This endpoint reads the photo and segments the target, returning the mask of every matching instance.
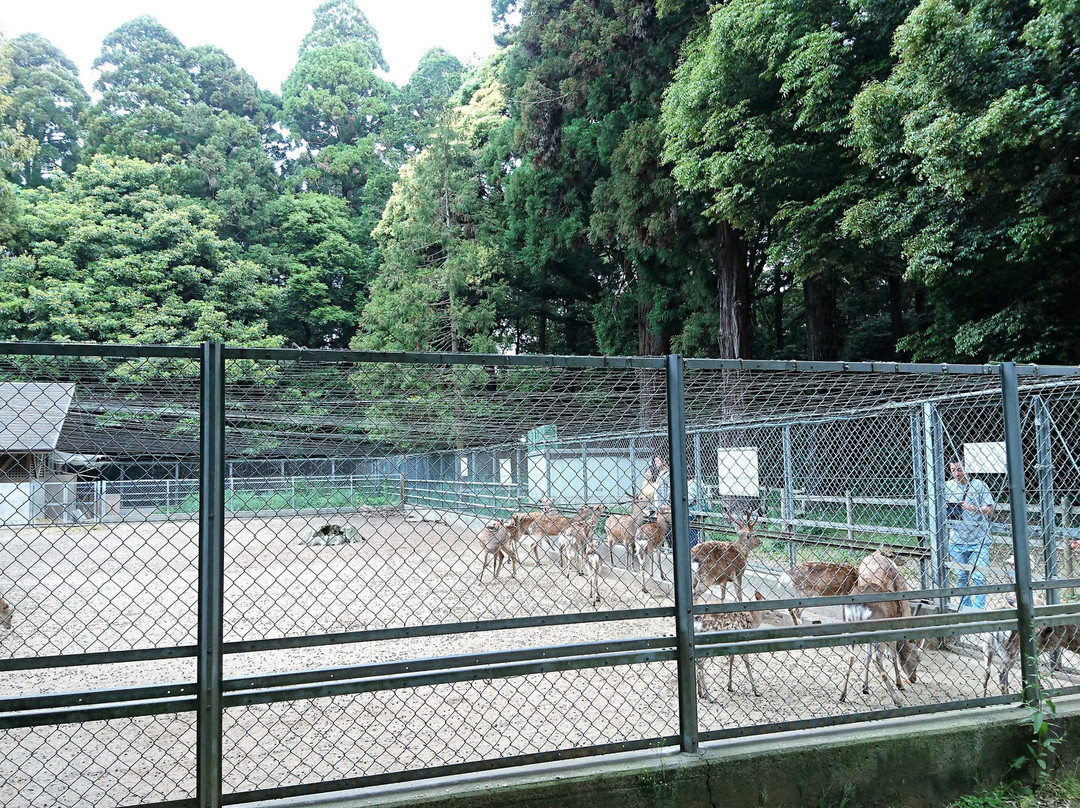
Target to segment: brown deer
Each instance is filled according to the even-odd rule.
[[[641,497],[637,497],[630,501],[630,514],[612,514],[605,520],[605,531],[607,538],[609,554],[609,563],[614,565],[613,547],[617,544],[621,544],[625,549],[626,566],[629,571],[632,562],[634,538],[639,527],[646,522],[648,511],[651,505],[650,500]]]
[[[759,610],[748,611],[706,614],[695,617],[694,626],[695,633],[743,630],[750,630],[758,628],[762,622],[763,612]],[[697,657],[695,661],[696,684],[698,696],[709,701],[716,701],[709,697],[704,674],[705,657]],[[742,659],[746,668],[752,692],[755,697],[761,696],[755,684],[748,654],[742,654]],[[727,686],[728,693],[733,692],[732,678],[735,654],[728,657],[729,671]],[[757,602],[765,599],[759,591],[755,591],[754,597]]]
[[[883,591],[905,591],[908,587],[897,566],[903,563],[902,559],[897,559],[895,553],[888,549],[883,543],[876,551],[863,559],[858,566],[858,578],[864,582],[871,583]]]
[[[591,505],[583,505],[567,527],[555,536],[555,543],[559,552],[560,566],[569,579],[569,569],[572,562],[577,564],[579,574],[584,575],[582,565],[588,544],[592,539],[596,528],[606,509],[603,504]]]
[[[516,543],[520,535],[521,528],[519,519],[515,515],[505,520],[492,520],[479,531],[478,538],[481,546],[482,566],[479,577],[482,582],[483,573],[487,567],[488,557],[492,559],[493,580],[497,576],[506,559],[511,560],[512,570],[512,577],[516,577],[517,556],[516,551]]]
[[[12,630],[12,615],[14,611],[12,604],[2,597],[0,597],[0,627],[8,630]]]
[[[904,681],[911,683],[916,682],[916,672],[926,640],[877,641],[867,643],[862,693],[869,694],[869,668],[872,660],[877,668],[895,706],[902,706],[897,691],[902,690]],[[858,595],[906,591],[908,586],[883,545],[880,549],[860,562],[858,579],[849,594]],[[908,600],[895,601],[877,601],[843,606],[843,619],[848,622],[909,617],[911,612]],[[853,645],[850,655],[844,682],[839,701],[845,701],[851,670],[855,661],[856,649]],[[893,678],[888,675],[883,664],[883,656],[891,657],[893,664]]]
[[[984,647],[985,659],[985,671],[983,687],[983,696],[987,695],[993,657],[997,653],[1001,658],[998,674],[1001,691],[1003,695],[1008,693],[1008,675],[1019,656],[1019,636],[1017,630],[1005,630],[988,634]],[[1080,653],[1080,624],[1073,623],[1057,626],[1049,626],[1037,629],[1035,635],[1037,652],[1041,653],[1059,650],[1067,650]],[[1034,595],[1033,600],[1035,606],[1045,606],[1045,597],[1038,595]],[[1006,601],[1010,607],[1015,608],[1017,603],[1014,595],[1006,595]]]
[[[588,572],[590,583],[590,598],[594,604],[599,605],[601,601],[599,581],[603,566],[603,559],[598,547],[598,543],[595,538],[592,538],[589,543],[584,556],[584,561],[585,567]]]
[[[693,591],[696,596],[716,584],[721,585],[721,600],[725,599],[728,582],[735,582],[739,601],[743,600],[742,580],[750,551],[761,546],[761,539],[753,532],[757,519],[751,510],[747,510],[745,521],[741,521],[725,508],[725,513],[736,528],[736,542],[706,541],[691,547],[691,566],[694,582]]]
[[[666,580],[663,569],[662,561],[659,557],[659,552],[664,543],[671,528],[671,506],[663,506],[658,509],[654,521],[647,521],[640,525],[635,534],[633,543],[634,551],[641,573],[642,591],[646,593],[644,561],[647,557],[652,559],[652,568],[659,571],[661,580]]]
[[[858,579],[858,571],[853,565],[810,561],[801,563],[792,567],[781,576],[779,584],[794,588],[800,597],[822,596],[837,596],[850,593]],[[802,608],[789,609],[794,625],[799,625]]]

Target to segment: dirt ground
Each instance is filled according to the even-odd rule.
[[[600,607],[590,601],[586,577],[561,572],[550,554],[524,561],[515,574],[481,572],[476,521],[428,512],[371,511],[345,516],[232,519],[226,526],[225,642],[480,620],[672,605],[668,585],[627,571],[620,556],[604,570]],[[225,782],[228,793],[678,733],[676,668],[670,661],[490,679],[481,668],[467,681],[233,708],[225,714]],[[0,697],[194,681],[194,659],[102,666],[80,665],[78,653],[193,644],[196,639],[196,522],[148,522],[0,529],[0,593],[15,605],[14,629],[0,637],[0,658],[72,655],[70,667],[20,671],[0,678]],[[194,793],[194,715],[185,713],[7,731],[0,767],[0,804],[7,806],[102,806],[187,797]],[[846,704],[837,700],[850,650],[842,647],[756,655],[751,660],[759,696],[753,696],[741,661],[735,665],[732,694],[726,691],[726,660],[710,660],[704,670],[714,701],[698,704],[703,732],[891,707],[880,678],[871,678],[868,695],[861,692],[861,657],[855,666]],[[226,656],[225,679],[258,674],[675,634],[672,620],[622,621],[455,634]],[[906,704],[943,703],[982,695],[982,661],[972,654],[935,650],[925,654],[917,680],[902,696]],[[313,528],[329,523],[352,526],[355,541],[334,545],[306,543]],[[748,574],[747,586],[781,598],[772,575]],[[766,624],[791,624],[787,613],[766,612]],[[836,615],[807,615],[828,622]]]

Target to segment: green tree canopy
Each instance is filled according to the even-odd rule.
[[[27,34],[13,40],[6,45],[11,58],[9,83],[1,90],[9,94],[11,103],[3,117],[3,124],[9,127],[21,126],[23,132],[37,143],[36,152],[20,166],[16,177],[18,182],[31,187],[42,184],[47,178],[59,172],[71,173],[79,161],[81,130],[79,119],[89,105],[89,97],[79,80],[77,68],[72,61],[46,39],[36,34]]]
[[[278,295],[264,268],[243,257],[236,244],[217,235],[217,217],[200,203],[176,193],[175,174],[167,167],[126,158],[97,158],[54,189],[43,187],[23,192],[18,239],[9,253],[0,253],[0,334],[12,339],[37,340],[152,343],[189,343],[212,339],[244,344],[280,344],[280,339],[268,335],[266,313],[275,307]]]
[[[922,334],[908,343],[920,358],[946,361],[961,358],[1080,362],[1080,322],[1072,313],[1080,294],[1080,274],[1075,271],[1075,256],[1080,238],[1080,172],[1075,154],[1080,130],[1080,58],[1080,12],[1071,0],[952,2],[948,0],[922,0],[895,34],[896,67],[890,76],[865,88],[852,109],[853,139],[867,165],[890,181],[887,186],[854,207],[845,220],[846,229],[869,242],[888,236],[901,244],[908,274],[928,284],[935,317]]]

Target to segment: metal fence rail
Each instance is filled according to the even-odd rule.
[[[0,616],[12,622],[0,637],[0,730],[10,751],[0,763],[0,802],[6,805],[219,805],[664,745],[690,750],[709,740],[1038,698],[1040,681],[1053,692],[1080,692],[1075,511],[1080,493],[1080,368],[721,362],[683,359],[399,355],[238,349],[209,344],[197,349],[6,344],[0,359],[0,571]],[[986,637],[998,638],[992,665],[982,656]]]

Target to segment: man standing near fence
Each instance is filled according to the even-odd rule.
[[[964,587],[969,585],[980,586],[987,584],[985,571],[989,565],[989,554],[991,539],[991,517],[995,504],[988,486],[981,480],[968,477],[960,459],[954,457],[949,464],[950,479],[945,482],[945,495],[950,543],[950,554],[953,565],[957,572],[957,587]],[[986,594],[971,595],[961,598],[960,608],[986,609]]]

